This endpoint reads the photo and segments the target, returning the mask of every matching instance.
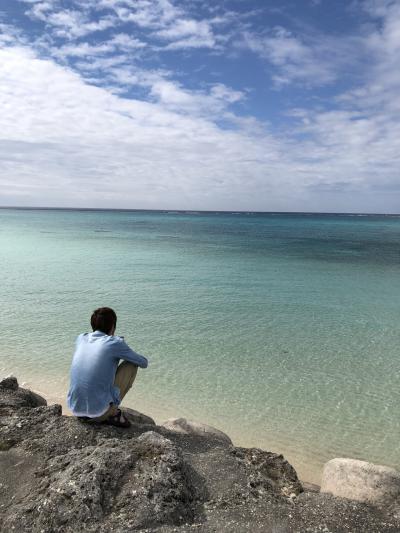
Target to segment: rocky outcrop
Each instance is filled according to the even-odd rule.
[[[162,426],[171,431],[187,434],[202,436],[211,436],[229,445],[233,444],[230,437],[223,432],[213,427],[206,424],[188,420],[185,418],[172,418],[163,423]]]
[[[344,458],[336,458],[325,464],[322,475],[321,492],[326,492],[341,497],[359,501],[381,507],[397,508],[400,512],[400,472],[388,467],[374,464],[359,460]]]
[[[23,407],[33,407],[46,406],[47,402],[43,397],[31,391],[19,387],[17,379],[14,377],[8,377],[0,381],[0,399],[1,397],[0,409],[10,408],[15,409]]]
[[[320,493],[304,490],[293,468],[281,455],[260,450],[234,447],[214,434],[179,433],[157,425],[145,415],[131,413],[132,427],[125,429],[84,422],[62,415],[60,405],[46,406],[44,399],[18,387],[16,379],[0,382],[0,532],[71,533],[84,531],[91,533],[148,531],[189,533],[193,531],[226,533],[257,532],[263,533],[367,531],[371,533],[400,532],[400,521],[380,508]]]
[[[124,408],[124,414],[129,420],[132,424],[139,424],[156,425],[154,420],[150,417],[133,409],[125,407]]]

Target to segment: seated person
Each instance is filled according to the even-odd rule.
[[[125,342],[123,337],[115,336],[117,317],[114,311],[106,306],[94,311],[91,318],[92,333],[84,333],[78,336],[77,340],[70,373],[71,381],[67,399],[68,406],[72,413],[81,420],[108,424],[120,427],[129,427],[130,423],[118,407],[135,380],[138,368],[147,368],[148,362],[146,358],[134,352]],[[119,364],[120,358],[124,361]]]

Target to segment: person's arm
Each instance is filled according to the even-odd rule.
[[[122,337],[120,337],[120,342],[117,343],[116,348],[116,354],[119,358],[132,363],[136,365],[141,368],[147,368],[148,364],[148,360],[143,356],[135,352],[127,345]]]

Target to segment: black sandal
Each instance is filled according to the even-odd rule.
[[[127,418],[122,412],[119,408],[117,412],[115,415],[113,415],[109,416],[103,423],[103,424],[110,425],[122,428],[129,428],[131,425],[130,421]],[[121,420],[122,417],[124,417],[124,421]]]

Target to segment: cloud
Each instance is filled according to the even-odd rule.
[[[339,38],[323,35],[313,34],[297,36],[290,31],[282,27],[276,27],[261,35],[247,30],[242,35],[242,41],[235,44],[239,47],[247,48],[276,68],[271,77],[277,86],[288,85],[293,83],[313,87],[323,86],[334,83],[341,76],[349,64],[349,59],[353,64],[353,70],[357,70],[360,58],[356,56],[358,50],[361,56],[361,40],[357,37],[350,36]]]
[[[47,28],[54,36],[71,39],[82,37],[86,35],[105,30],[115,26],[116,21],[115,17],[109,15],[96,20],[91,20],[85,12],[81,10],[71,9],[58,9],[58,3],[54,0],[49,1],[36,2],[26,13],[32,19],[41,21],[45,23]]]
[[[119,2],[104,0],[99,7],[108,7],[113,9],[122,22],[132,22],[142,28],[161,29],[178,18],[182,16],[183,12],[182,8],[177,8],[173,3],[168,0],[145,0],[125,1]]]
[[[86,42],[81,42],[77,44],[69,44],[54,48],[51,48],[51,53],[56,57],[63,58],[72,57],[91,58],[99,56],[103,56],[120,50],[124,52],[141,49],[146,47],[146,44],[137,39],[131,37],[125,34],[116,34],[113,38],[98,44],[93,45]],[[105,69],[105,64],[103,64]]]
[[[82,1],[78,0],[71,0],[70,9],[62,8],[58,0],[39,0],[33,3],[28,0],[20,0],[30,6],[26,13],[31,18],[45,23],[47,29],[54,37],[68,39],[76,39],[123,25],[133,25],[142,30],[149,31],[149,36],[152,41],[159,40],[153,46],[155,50],[175,50],[195,48],[215,48],[219,37],[213,34],[213,26],[222,26],[232,21],[233,14],[228,12],[222,16],[213,16],[210,20],[202,19],[198,20],[187,16],[185,9],[178,7],[169,0],[102,0],[98,2],[91,0]],[[99,12],[103,12],[101,17],[94,16]]]
[[[382,1],[383,2],[367,1],[362,7],[374,18],[377,24],[374,28],[363,35],[363,44],[369,57],[369,67],[364,75],[364,83],[360,86],[341,95],[340,100],[348,105],[352,105],[357,109],[367,109],[369,113],[375,113],[380,114],[384,112],[389,116],[396,117],[400,110],[400,2]]]
[[[206,21],[198,21],[191,19],[179,19],[165,28],[154,33],[153,35],[161,39],[172,42],[166,47],[169,49],[188,48],[192,47],[201,48],[199,47],[213,48],[216,43],[210,24]]]
[[[163,49],[167,51],[170,50],[177,50],[184,49],[184,50],[192,48],[192,49],[199,48],[215,48],[216,42],[212,36],[206,37],[196,36],[192,36],[187,38],[174,41],[163,47]]]
[[[399,9],[399,4],[398,0],[365,0],[361,3],[356,4],[358,7],[364,10],[374,17],[379,17],[386,18],[392,14],[392,11],[395,11]]]
[[[142,48],[146,48],[147,44],[125,33],[120,33],[115,35],[110,41],[111,44],[120,49],[126,51],[130,50],[134,50]]]
[[[244,94],[239,91],[235,91],[222,84],[217,84],[211,87],[209,92],[201,91],[188,91],[181,87],[178,83],[161,78],[158,80],[153,80],[151,84],[151,94],[156,101],[168,108],[180,113],[189,113],[194,115],[215,116],[215,113],[222,113],[229,104],[236,103],[244,98]]]
[[[81,57],[103,55],[111,52],[115,49],[110,43],[106,43],[95,45],[91,45],[85,42],[84,43],[76,44],[65,45],[60,47],[52,53],[56,56],[65,58],[69,56],[76,57]]]
[[[0,50],[1,78],[6,81],[0,93],[1,107],[7,111],[0,116],[0,125],[3,139],[0,143],[2,176],[7,176],[7,184],[3,189],[1,202],[11,202],[21,195],[22,182],[25,201],[36,205],[50,198],[59,205],[102,205],[150,207],[185,205],[193,207],[205,204],[216,206],[222,197],[226,203],[242,192],[248,198],[259,179],[266,176],[262,163],[257,170],[249,160],[264,162],[268,158],[271,165],[280,162],[272,140],[270,146],[254,144],[251,138],[238,132],[221,130],[212,121],[170,111],[161,103],[149,103],[117,97],[105,90],[85,84],[77,74],[48,60],[39,59],[23,46]],[[216,91],[219,97],[228,93],[220,87]],[[243,178],[248,182],[243,191]]]
[[[31,10],[35,5],[52,35],[48,41],[29,40],[26,34],[10,25],[1,24],[0,83],[0,163],[1,189],[0,204],[45,204],[111,207],[306,210],[398,211],[400,152],[400,11],[398,2],[362,2],[357,13],[369,22],[352,35],[338,36],[310,32],[306,34],[276,27],[259,32],[248,21],[238,53],[249,50],[261,58],[277,87],[295,85],[315,97],[318,85],[330,85],[331,95],[328,101],[289,110],[278,131],[254,116],[245,116],[244,110],[256,88],[246,91],[206,80],[196,85],[161,62],[147,60],[167,48],[171,57],[176,49],[193,47],[197,39],[214,39],[208,48],[213,51],[227,43],[234,30],[229,25],[224,42],[211,19],[194,19],[186,9],[190,4],[140,0],[74,1],[74,8],[61,10],[57,2],[25,2]],[[107,18],[115,24],[104,33],[95,28],[108,8]],[[75,27],[80,22],[87,33],[79,36]],[[343,83],[348,68],[357,74]],[[136,20],[123,21],[132,14]]]
[[[104,89],[87,85],[78,74],[49,60],[40,59],[27,47],[9,47],[0,51],[0,74],[3,81],[0,94],[0,104],[5,111],[0,117],[0,128],[2,133],[0,166],[3,178],[1,203],[43,204],[43,198],[55,205],[161,208],[293,209],[297,205],[312,207],[312,197],[325,190],[326,198],[345,187],[358,190],[360,200],[376,185],[376,175],[385,164],[385,188],[392,191],[398,159],[399,126],[390,132],[386,115],[363,118],[362,114],[343,111],[322,112],[298,111],[296,117],[299,124],[291,136],[272,136],[262,128],[240,129],[222,128],[216,124],[223,118],[225,104],[244,96],[221,85],[212,86],[208,93],[192,93],[175,84],[153,80],[154,103],[119,97]],[[197,113],[205,105],[211,106],[207,115]],[[302,141],[295,137],[301,133]]]
[[[21,31],[11,25],[0,22],[0,46],[8,46],[18,41],[27,43],[23,36]]]

